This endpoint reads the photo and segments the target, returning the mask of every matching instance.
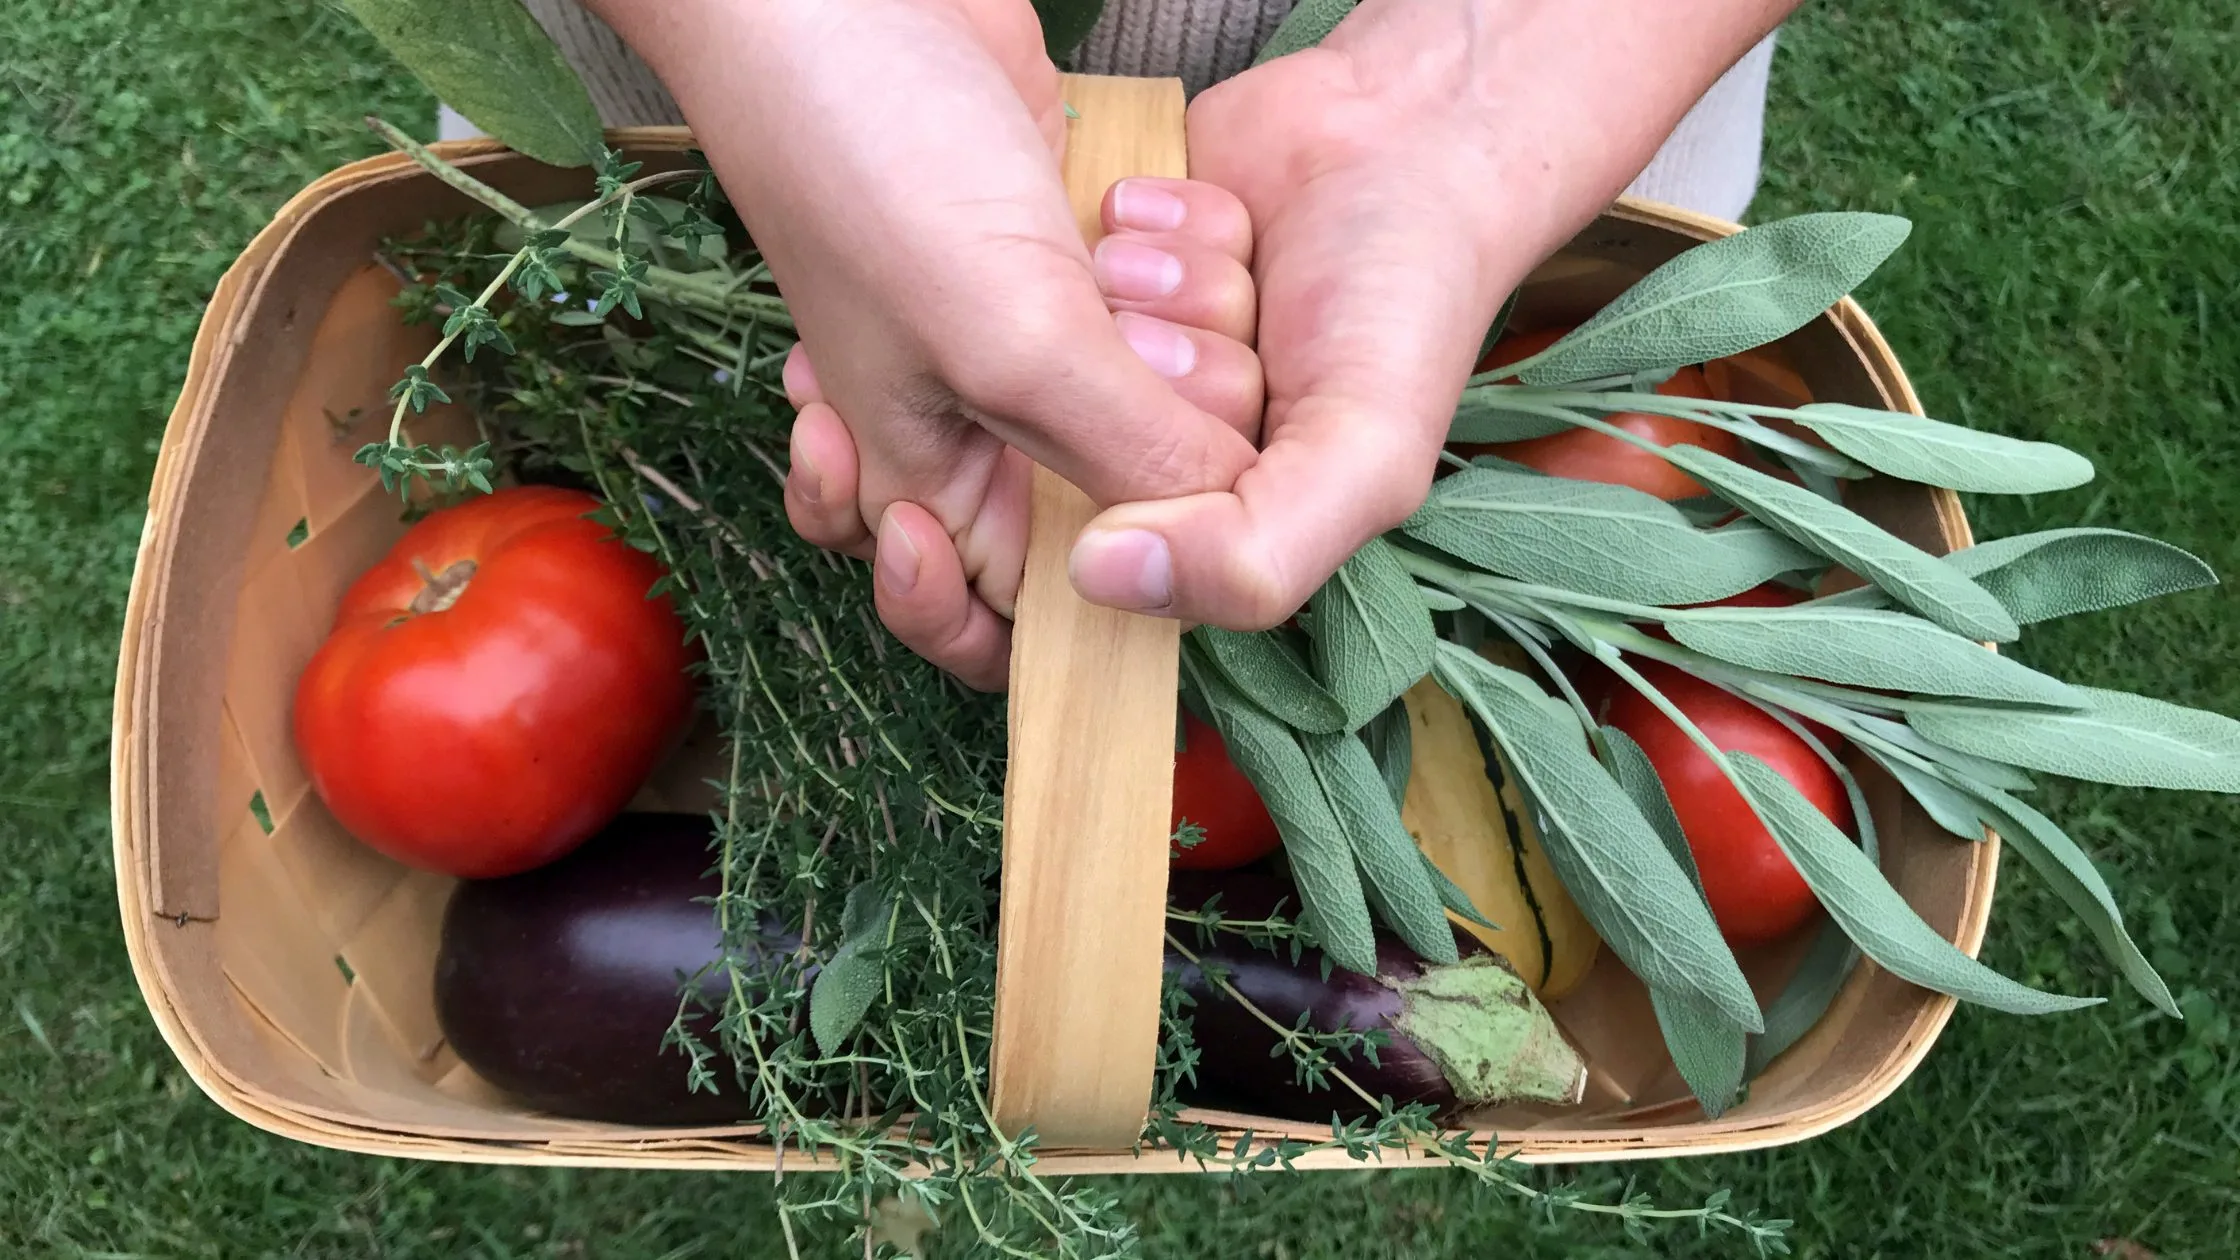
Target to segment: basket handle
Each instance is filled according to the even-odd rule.
[[[1090,605],[1071,588],[1066,561],[1073,541],[1097,510],[1086,494],[1039,465],[1033,471],[1027,557],[1015,609],[1009,697],[1009,757],[1004,798],[1001,901],[990,1085],[996,1123],[1010,1136],[1032,1126],[1040,1146],[1121,1151],[1135,1144],[1148,1112],[1155,1056],[1170,829],[1179,643],[1178,622]],[[1184,93],[1180,81],[1068,75],[1062,89],[1071,109],[1063,171],[1065,186],[1087,242],[1099,239],[1101,201],[1112,182],[1130,176],[1186,176]]]

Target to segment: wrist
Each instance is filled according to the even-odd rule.
[[[1537,257],[1559,246],[1625,189],[1703,94],[1795,6],[1794,0],[1722,0],[1686,5],[1642,5],[1636,0],[1368,0],[1323,46],[1344,59],[1363,114],[1353,127],[1373,145],[1408,136],[1422,160],[1450,168],[1455,185],[1481,202],[1475,220],[1500,237],[1485,244],[1496,255]]]

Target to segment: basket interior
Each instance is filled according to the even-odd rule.
[[[238,594],[222,644],[223,698],[200,715],[204,744],[165,763],[208,785],[208,815],[183,821],[157,799],[167,778],[121,765],[121,844],[131,854],[126,925],[152,1006],[199,1081],[239,1114],[305,1140],[428,1157],[571,1162],[650,1161],[769,1166],[754,1129],[640,1129],[559,1119],[523,1110],[483,1083],[446,1048],[434,1017],[431,985],[438,924],[452,881],[401,867],[350,839],[312,794],[289,735],[294,681],[325,632],[344,587],[402,534],[401,506],[351,454],[387,425],[387,387],[433,343],[430,330],[403,328],[390,304],[398,282],[363,256],[332,266],[324,290],[286,295],[305,312],[300,369],[241,412],[209,416],[210,425],[269,426],[261,496],[244,540],[180,538],[166,574],[176,581],[197,545],[239,564]],[[1587,983],[1552,1009],[1591,1062],[1587,1103],[1571,1110],[1510,1108],[1473,1118],[1533,1160],[1574,1160],[1726,1149],[1787,1142],[1842,1122],[1893,1089],[1935,1038],[1951,1002],[1863,965],[1819,1027],[1754,1083],[1745,1103],[1718,1121],[1705,1120],[1669,1063],[1642,988],[1606,949]],[[1945,838],[1872,765],[1859,765],[1893,883],[1930,924],[1973,952],[1987,911],[1993,848]],[[1604,219],[1527,284],[1516,319],[1523,328],[1582,317],[1689,242],[1656,217]],[[1839,311],[1784,343],[1819,398],[1904,406],[1911,397],[1868,325]],[[1953,503],[1919,487],[1881,486],[1858,504],[1894,531],[1936,551],[1966,537]],[[691,742],[640,797],[641,808],[699,809],[706,803],[704,758],[721,753],[704,738]],[[414,421],[420,441],[472,442],[473,418],[447,407]],[[1765,997],[1794,965],[1801,943],[1743,959]],[[478,174],[548,182],[559,173],[500,155]],[[159,656],[139,690],[165,685],[192,661]],[[1312,1135],[1312,1125],[1205,1114],[1241,1127]],[[320,248],[316,211],[297,227],[295,248]],[[383,231],[405,230],[426,214],[416,206],[391,212]],[[246,296],[244,310],[279,299],[268,284]],[[165,528],[161,471],[153,531]]]

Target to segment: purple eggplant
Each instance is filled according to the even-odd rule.
[[[708,972],[722,944],[710,900],[717,890],[708,822],[695,815],[624,815],[574,854],[521,876],[461,883],[445,915],[435,981],[438,1022],[462,1061],[526,1104],[557,1115],[638,1124],[706,1124],[752,1119],[749,1103],[725,1071],[720,1094],[688,1091],[686,1058],[660,1047],[678,1009],[682,978]],[[1461,963],[1434,967],[1380,932],[1375,978],[1334,969],[1324,978],[1320,953],[1308,950],[1298,964],[1220,932],[1203,949],[1187,927],[1177,937],[1224,974],[1227,983],[1288,1029],[1305,1013],[1315,1029],[1383,1030],[1390,1036],[1373,1065],[1356,1057],[1337,1066],[1371,1093],[1448,1111],[1507,1100],[1575,1101],[1583,1074],[1579,1060],[1525,985],[1466,934],[1457,933]],[[1289,1055],[1272,1055],[1278,1036],[1171,948],[1165,966],[1196,1002],[1190,1011],[1201,1058],[1185,1101],[1316,1121],[1370,1110],[1342,1085],[1311,1092],[1296,1083]],[[1169,901],[1194,911],[1218,892],[1226,916],[1253,920],[1299,906],[1290,884],[1264,875],[1174,873]],[[751,944],[750,972],[794,953],[799,937],[768,921]],[[712,973],[699,983],[709,1006],[687,1024],[708,1043],[722,998]]]
[[[1432,965],[1380,930],[1376,938],[1376,976],[1331,968],[1326,978],[1321,953],[1308,949],[1294,964],[1287,942],[1271,953],[1232,933],[1215,933],[1209,942],[1181,924],[1175,938],[1225,977],[1227,990],[1209,981],[1205,968],[1168,949],[1168,972],[1194,1000],[1189,1012],[1200,1057],[1189,1102],[1312,1121],[1374,1114],[1373,1108],[1335,1079],[1313,1091],[1300,1082],[1278,1033],[1231,995],[1230,988],[1288,1031],[1305,1015],[1308,1027],[1326,1032],[1382,1030],[1389,1038],[1375,1059],[1333,1057],[1333,1066],[1373,1096],[1389,1097],[1397,1104],[1426,1103],[1442,1114],[1508,1102],[1577,1103],[1584,1083],[1584,1064],[1525,983],[1467,933],[1457,931],[1458,964]],[[1291,885],[1274,877],[1241,872],[1212,875],[1176,872],[1170,878],[1169,902],[1194,912],[1217,894],[1224,918],[1249,921],[1297,914],[1300,902]]]
[[[718,1050],[720,1093],[687,1089],[688,1058],[661,1045],[679,1010],[684,977],[703,974],[722,952],[710,901],[717,891],[708,819],[693,815],[625,814],[572,854],[548,866],[505,878],[462,882],[446,910],[435,976],[436,1012],[441,1029],[462,1060],[493,1084],[539,1110],[576,1118],[650,1124],[722,1123],[752,1119],[751,1107]],[[721,1007],[720,977],[709,973],[698,982],[706,1004],[687,1024],[704,1043],[713,1045],[715,1013]],[[792,952],[799,939],[766,922],[753,947],[765,959]]]

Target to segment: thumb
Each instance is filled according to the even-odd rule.
[[[1456,402],[1501,291],[1476,264],[1476,240],[1445,208],[1419,205],[1386,189],[1374,218],[1362,214],[1363,199],[1335,189],[1337,214],[1317,215],[1311,202],[1263,236],[1260,258],[1263,321],[1259,347],[1271,399],[1261,456],[1228,490],[1112,507],[1090,522],[1071,553],[1075,587],[1090,601],[1238,629],[1261,629],[1283,622],[1367,540],[1397,525],[1423,503]]]

